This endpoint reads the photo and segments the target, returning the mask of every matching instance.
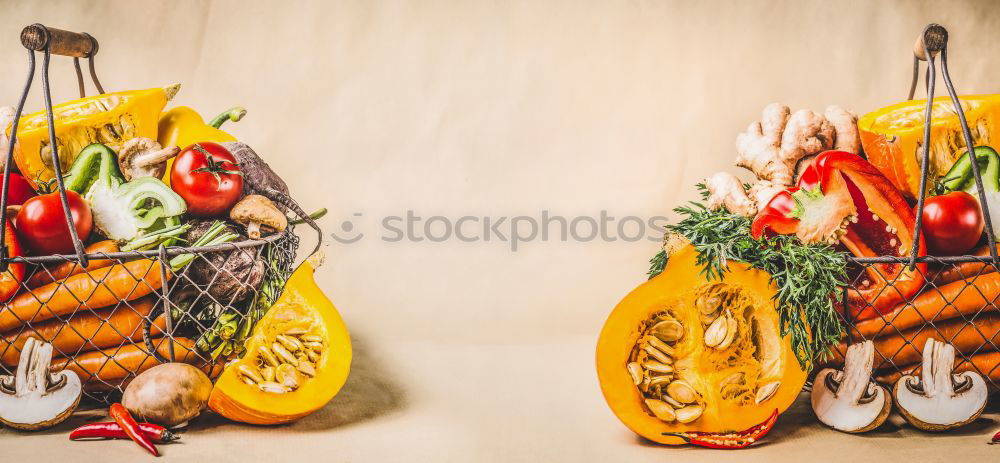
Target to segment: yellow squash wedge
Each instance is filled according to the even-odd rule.
[[[751,269],[745,264],[733,262],[722,281],[706,281],[696,260],[697,252],[689,244],[673,254],[662,273],[636,288],[614,309],[601,331],[596,354],[597,371],[603,395],[615,415],[634,432],[655,442],[673,445],[685,444],[682,439],[664,434],[696,431],[719,433],[742,430],[763,422],[777,409],[781,413],[791,405],[808,378],[792,351],[790,337],[780,337],[779,318],[773,299],[776,291],[765,272]]]
[[[899,189],[910,198],[916,198],[919,193],[926,98],[895,104],[867,114],[859,119],[858,124],[862,145],[868,160],[880,170]],[[932,108],[931,142],[928,187],[933,187],[933,180],[949,171],[952,165],[965,151],[965,145],[958,117],[950,98],[946,96],[935,98]],[[1000,150],[1000,95],[968,95],[960,98],[973,140],[973,146],[989,146]]]
[[[83,148],[93,143],[102,143],[116,150],[125,141],[137,137],[157,138],[157,127],[160,113],[166,104],[179,90],[179,84],[166,87],[105,94],[74,100],[54,106],[53,113],[60,165],[64,172],[72,163]],[[54,178],[46,112],[43,110],[23,116],[19,122],[14,158],[20,172],[37,190],[40,183],[44,183]],[[11,127],[5,127],[8,136]]]
[[[247,342],[247,352],[244,357],[228,365],[217,381],[209,400],[209,408],[232,421],[264,425],[287,423],[310,414],[326,405],[337,393],[344,384],[349,373],[352,353],[348,331],[336,308],[315,283],[313,276],[322,256],[314,255],[306,260],[290,277],[282,294],[257,325],[252,336]]]

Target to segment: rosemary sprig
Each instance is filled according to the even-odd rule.
[[[847,279],[845,254],[827,245],[804,245],[795,236],[783,235],[757,240],[750,236],[750,219],[731,213],[724,209],[710,210],[701,202],[693,202],[688,206],[678,207],[673,211],[685,217],[679,223],[667,227],[668,231],[681,234],[693,244],[698,254],[697,260],[708,280],[721,280],[728,270],[727,262],[731,260],[740,261],[770,274],[772,283],[779,289],[776,298],[782,336],[790,335],[794,352],[802,368],[810,368],[813,361],[824,359],[843,334],[843,328],[832,300]],[[650,279],[663,271],[667,260],[667,252],[661,251],[651,259]],[[709,193],[702,183],[698,187],[705,201]]]

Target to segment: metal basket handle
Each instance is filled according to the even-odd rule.
[[[919,243],[927,185],[933,102],[936,80],[935,62],[940,54],[940,68],[944,84],[957,114],[962,131],[967,154],[970,158],[972,171],[976,182],[981,207],[983,211],[985,226],[987,232],[991,261],[994,266],[998,265],[996,242],[993,232],[992,223],[978,162],[975,157],[973,139],[962,107],[950,77],[947,64],[947,50],[948,32],[943,26],[933,23],[926,26],[918,36],[914,48],[913,74],[908,99],[913,99],[919,75],[919,62],[926,61],[925,86],[927,95],[921,165],[920,191],[918,199],[914,230],[914,239],[909,264],[912,270],[918,260]]]
[[[64,214],[72,239],[77,260],[81,266],[88,266],[88,261],[83,244],[74,226],[65,189],[56,140],[54,120],[49,81],[49,62],[51,54],[70,56],[77,60],[81,57],[90,59],[91,75],[97,88],[103,93],[103,89],[96,77],[93,61],[93,56],[98,52],[98,42],[87,33],[76,33],[48,27],[37,23],[25,27],[21,33],[21,42],[28,51],[29,73],[11,125],[9,143],[4,168],[2,193],[0,191],[0,222],[6,225],[9,181],[14,150],[17,139],[17,130],[27,96],[30,90],[35,70],[35,51],[43,51],[42,74],[42,86],[50,144],[52,165]],[[9,261],[5,240],[5,233],[0,233],[0,271],[6,271]],[[83,89],[82,73],[77,62],[77,74],[82,97]]]

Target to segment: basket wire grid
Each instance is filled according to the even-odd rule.
[[[936,79],[935,64],[939,64],[944,84],[961,126],[966,153],[973,153],[973,139],[960,102],[949,75],[947,63],[947,30],[938,24],[930,24],[923,29],[914,50],[913,76],[908,98],[912,101],[918,80],[920,61],[926,61],[925,84],[927,99],[922,147],[920,193],[917,199],[914,238],[910,256],[848,257],[848,266],[854,276],[842,290],[840,298],[847,345],[873,339],[876,352],[874,378],[879,382],[891,384],[903,375],[916,373],[920,366],[924,344],[928,338],[954,344],[957,356],[954,368],[959,371],[976,371],[995,389],[1000,389],[1000,323],[990,323],[995,320],[1000,321],[1000,294],[985,295],[975,282],[984,275],[1000,270],[990,213],[978,162],[970,162],[984,216],[988,254],[939,257],[918,255],[922,224],[922,215],[927,189],[932,113]],[[854,319],[849,300],[850,290],[867,286],[868,275],[885,276],[885,266],[907,266],[924,276],[923,286],[897,309],[888,313],[880,313],[872,319],[864,321]],[[932,300],[936,298],[943,308],[930,316],[919,312],[912,302],[917,298]],[[955,308],[954,301],[959,297],[972,300],[979,309],[972,313],[963,313]],[[899,291],[896,287],[897,279],[891,279],[871,301],[887,291]],[[960,290],[943,291],[944,281],[961,286]],[[843,363],[843,349],[837,348],[834,353],[835,362]],[[866,303],[860,309],[875,309]],[[946,280],[940,277],[949,273],[951,277]]]
[[[0,327],[14,326],[0,334],[0,373],[12,374],[17,364],[20,350],[29,336],[53,343],[53,368],[74,370],[83,381],[85,398],[106,404],[121,395],[127,382],[146,369],[161,363],[176,361],[193,364],[215,378],[226,361],[242,353],[242,339],[248,338],[256,322],[279,295],[294,266],[299,240],[291,224],[285,231],[261,238],[201,247],[166,246],[144,251],[87,253],[70,217],[57,143],[50,143],[52,166],[66,221],[74,242],[74,254],[38,256],[8,256],[5,233],[0,233],[0,272],[7,272],[11,265],[25,265],[25,275],[15,298],[31,297],[38,308],[31,317],[20,317],[7,306],[0,308]],[[17,135],[17,128],[35,72],[35,50],[43,53],[41,79],[50,141],[56,139],[48,75],[50,54],[73,56],[81,97],[86,96],[79,58],[87,58],[93,83],[100,93],[104,93],[93,65],[98,43],[90,34],[69,32],[34,24],[22,30],[21,40],[28,52],[29,73],[13,119],[3,176],[4,186],[0,191],[0,223],[7,223],[8,183]],[[74,278],[89,278],[90,293],[78,294],[65,284],[38,285],[38,280],[59,281],[67,274],[80,274]],[[108,272],[84,271],[89,266],[117,267],[129,273],[125,291],[119,282],[108,281]],[[75,307],[71,312],[57,315],[47,309],[47,304],[56,297],[70,298]],[[237,288],[235,297],[221,301],[208,290],[219,283]],[[196,259],[175,273],[169,264],[170,257],[192,253]],[[316,231],[321,244],[322,230],[290,199],[290,209]],[[237,271],[233,260],[256,267],[258,273]],[[189,270],[198,265],[209,278],[193,278]],[[107,301],[110,293],[114,303],[104,305],[93,301]]]

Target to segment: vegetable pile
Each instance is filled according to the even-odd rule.
[[[818,419],[838,431],[860,433],[879,427],[894,409],[916,428],[932,431],[950,430],[975,420],[986,401],[985,377],[1000,382],[1000,314],[1000,271],[990,260],[989,237],[1000,225],[1000,155],[989,145],[993,128],[1000,126],[999,96],[962,98],[978,145],[971,155],[965,151],[955,110],[945,101],[934,103],[930,174],[924,207],[917,209],[919,165],[913,164],[924,128],[922,101],[891,106],[860,118],[834,105],[821,113],[772,104],[737,139],[737,164],[755,176],[749,183],[728,172],[716,173],[697,186],[702,200],[674,209],[681,218],[668,227],[663,249],[650,260],[649,280],[624,299],[607,320],[598,343],[597,369],[604,395],[615,414],[634,431],[657,442],[739,448],[750,444],[745,441],[728,442],[718,436],[740,436],[749,423],[730,423],[715,417],[716,413],[764,418],[774,407],[757,374],[730,375],[762,360],[776,373],[783,364],[766,362],[767,345],[788,345],[802,369],[821,368],[812,387],[812,403]],[[738,302],[744,297],[773,306],[780,322],[772,333],[755,326],[747,345],[754,358],[746,361],[739,348],[723,363],[713,362],[701,349],[731,348],[727,330],[741,327],[746,317]],[[691,353],[688,343],[653,328],[675,322],[704,347]],[[700,295],[713,286],[741,290],[707,304]],[[694,384],[691,403],[670,394],[679,379]],[[746,285],[742,273],[753,270],[767,277],[769,287]],[[705,407],[700,418],[681,420],[690,403]],[[757,391],[757,400],[743,400],[731,395],[737,387]],[[968,254],[981,258],[958,264],[936,258]],[[986,201],[983,205],[972,167],[980,170]],[[689,328],[688,312],[709,316]],[[848,347],[845,335],[865,341]],[[694,263],[687,263],[688,248],[695,251]],[[787,375],[781,383],[799,389]],[[687,272],[699,273],[701,280],[691,280]]]
[[[179,107],[160,113],[179,87],[98,95],[54,106],[56,141],[68,209],[64,210],[55,175],[44,112],[26,115],[20,120],[14,152],[15,168],[6,184],[9,209],[4,231],[8,257],[63,256],[62,264],[11,262],[0,277],[0,365],[18,374],[0,378],[0,422],[22,429],[50,428],[72,413],[82,393],[105,394],[123,390],[122,403],[110,407],[114,423],[89,424],[71,433],[70,439],[130,438],[156,456],[156,445],[177,439],[167,428],[182,426],[208,408],[210,395],[223,415],[245,422],[278,423],[301,418],[325,405],[342,386],[350,364],[350,342],[341,318],[311,278],[321,259],[315,256],[293,273],[294,248],[299,241],[290,229],[294,219],[319,227],[290,197],[287,185],[251,148],[218,128],[227,120],[238,121],[246,110],[232,109],[207,124],[191,108]],[[263,238],[268,241],[203,252],[177,250],[164,261],[125,251],[166,251],[174,247],[205,247]],[[212,383],[219,375],[246,378],[237,373],[251,366],[263,375],[258,382]],[[78,262],[74,235],[82,242],[88,262]],[[268,372],[260,363],[276,356],[281,360]],[[239,365],[222,366],[245,355]]]

